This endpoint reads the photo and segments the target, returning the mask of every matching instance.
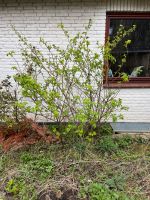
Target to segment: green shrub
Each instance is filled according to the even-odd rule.
[[[84,188],[81,192],[81,196],[84,198],[86,197],[91,200],[132,200],[129,198],[124,194],[120,192],[114,191],[109,189],[103,185],[98,183],[93,183],[88,186],[89,187]]]
[[[104,47],[97,42],[97,46],[96,50],[93,50],[88,34],[91,27],[91,21],[90,21],[84,32],[78,33],[74,36],[70,36],[67,30],[65,30],[63,23],[59,26],[62,30],[68,42],[65,49],[54,44],[50,44],[42,38],[40,38],[40,49],[28,42],[27,38],[23,36],[15,30],[16,34],[18,37],[22,47],[21,52],[23,63],[22,67],[13,67],[17,74],[14,76],[16,83],[21,87],[22,97],[30,99],[30,103],[25,101],[24,106],[27,112],[32,113],[37,117],[40,116],[44,117],[48,121],[57,122],[61,127],[61,122],[65,121],[70,122],[65,129],[60,127],[56,131],[56,133],[66,135],[73,132],[79,136],[83,136],[90,140],[90,139],[96,135],[96,129],[100,126],[101,122],[107,122],[109,118],[115,121],[123,118],[122,111],[128,109],[122,105],[122,100],[116,97],[118,93],[118,90],[104,89],[103,82],[104,71],[108,72],[104,67],[104,60],[111,62],[115,62],[116,60],[111,54],[112,50],[124,37],[129,35],[134,29],[134,27],[128,30],[126,30],[121,26],[116,36],[112,42],[108,41]],[[126,47],[129,42],[125,42]],[[47,50],[47,54],[45,54],[45,50]],[[121,73],[119,77],[123,77]],[[13,57],[15,55],[9,54]]]

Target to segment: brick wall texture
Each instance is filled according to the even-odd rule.
[[[19,48],[18,40],[15,34],[12,30],[11,25],[15,25],[16,29],[26,36],[29,40],[37,46],[40,36],[44,37],[47,41],[64,46],[66,43],[64,36],[61,30],[57,28],[57,25],[62,22],[72,35],[73,34],[84,29],[82,28],[87,24],[89,19],[92,19],[93,23],[92,28],[90,32],[90,36],[92,43],[94,49],[97,40],[98,41],[103,44],[105,39],[105,33],[106,11],[112,10],[123,11],[130,11],[134,10],[139,11],[150,11],[150,5],[149,0],[144,0],[142,5],[142,1],[136,0],[124,0],[126,1],[118,0],[57,0],[0,0],[0,79],[2,79],[8,74],[12,74],[11,66],[14,64],[13,60],[9,59],[6,55],[8,51],[13,50],[16,52],[16,58],[20,63]],[[150,89],[121,89],[119,96],[122,98],[125,105],[129,106],[129,111],[124,113],[125,117],[124,122],[150,122]]]

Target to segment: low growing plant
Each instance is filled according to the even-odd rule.
[[[21,160],[22,164],[20,168],[23,177],[24,176],[28,176],[33,179],[37,177],[38,176],[40,181],[46,180],[45,179],[49,176],[51,176],[54,166],[52,161],[51,160],[51,159],[44,157],[44,155],[34,156],[28,153],[24,153],[21,157]]]
[[[6,192],[11,194],[16,195],[19,191],[19,185],[15,183],[15,180],[14,179],[10,179],[7,184],[5,188]]]
[[[20,186],[19,191],[17,195],[17,198],[23,200],[30,200],[28,199],[32,200],[36,200],[38,199],[37,196],[38,195],[36,189],[34,188],[37,188],[32,185],[34,184],[28,184],[27,180],[26,182],[23,180],[18,180],[19,186]]]
[[[35,187],[32,185],[28,184],[28,182],[26,182],[26,181],[21,178],[23,177],[17,177],[13,179],[11,179],[6,183],[5,190],[8,194],[12,196],[13,199],[30,200],[28,199],[32,200],[36,200],[37,198],[37,192],[35,191]]]
[[[100,137],[96,143],[96,150],[101,151],[103,153],[108,153],[110,154],[115,153],[121,150],[128,149],[133,142],[133,138],[129,136],[118,137],[114,138],[110,135],[106,135],[108,136],[102,136],[101,139]]]
[[[123,193],[122,192],[114,191],[109,189],[105,186],[101,184],[97,183],[91,183],[90,185],[82,190],[81,191],[81,197],[83,198],[87,198],[91,200],[134,200],[128,197]]]
[[[98,142],[96,144],[96,150],[97,150],[103,153],[107,153],[111,154],[117,152],[118,150],[118,144],[114,142],[114,139],[110,136],[105,136],[101,138],[100,138]]]
[[[0,158],[0,176],[2,174],[6,166],[7,161],[8,159],[6,155],[1,155]]]
[[[126,185],[125,182],[126,180],[124,176],[122,175],[116,175],[106,180],[105,183],[108,187],[108,188],[112,190],[113,188],[113,190],[124,191]]]
[[[119,148],[123,149],[127,148],[132,144],[134,139],[130,136],[126,136],[128,135],[120,137],[116,138],[118,137],[114,138],[114,140],[117,144]]]

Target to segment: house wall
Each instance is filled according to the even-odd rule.
[[[150,11],[150,1],[148,0],[107,0],[107,4],[106,7],[108,8],[105,8],[109,11]]]
[[[124,104],[128,106],[129,108],[128,112],[125,112],[124,115],[124,121],[127,122],[150,122],[150,89],[145,89],[139,88],[141,89],[121,89],[120,92],[119,96],[123,99]],[[134,11],[143,12],[150,11],[150,1],[148,0],[108,0],[107,3],[106,7],[106,11],[123,11],[136,12]]]
[[[13,50],[18,54],[18,41],[13,31],[12,32],[11,24],[15,26],[17,30],[21,32],[33,43],[37,44],[41,35],[48,41],[57,44],[64,46],[66,43],[63,33],[57,26],[59,23],[63,22],[71,34],[83,30],[83,27],[88,23],[89,19],[93,19],[93,26],[91,30],[91,37],[93,48],[97,40],[104,42],[105,26],[106,11],[106,7],[105,0],[100,1],[96,0],[93,1],[89,0],[26,0],[0,0],[0,67],[1,71],[0,78],[9,73],[13,73],[10,67],[12,65],[12,61],[8,59],[6,55],[8,51]],[[16,56],[16,60],[20,60],[20,56]]]
[[[2,79],[8,74],[14,73],[13,72],[10,67],[14,64],[13,61],[6,56],[7,52],[11,50],[16,50],[16,58],[20,63],[19,48],[18,41],[16,36],[12,30],[10,24],[15,25],[16,29],[21,32],[27,36],[29,40],[38,45],[38,41],[40,36],[42,36],[50,42],[58,44],[62,46],[66,44],[63,34],[57,27],[60,22],[64,23],[66,28],[72,33],[74,34],[75,32],[82,31],[85,24],[87,24],[89,19],[93,19],[93,25],[90,34],[92,42],[94,48],[97,40],[104,44],[105,36],[105,31],[106,11],[150,11],[150,0],[0,0],[0,73],[0,79]],[[121,89],[119,96],[123,99],[124,104],[129,107],[129,111],[125,113],[125,122],[150,122],[150,108],[149,104],[150,100],[150,89]]]

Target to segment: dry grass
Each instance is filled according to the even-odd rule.
[[[7,197],[6,199],[10,198],[14,199],[25,200],[46,199],[46,195],[51,195],[52,199],[83,199],[79,197],[79,192],[91,183],[96,182],[107,186],[111,188],[111,190],[123,192],[134,200],[139,200],[150,199],[150,144],[142,140],[141,143],[135,142],[127,146],[123,149],[119,147],[114,153],[107,152],[106,148],[104,153],[96,149],[97,143],[91,144],[79,141],[69,144],[63,145],[59,144],[55,145],[39,144],[5,154],[1,151],[0,170],[0,181],[1,187],[0,194]],[[14,180],[14,184],[17,188],[16,194],[12,191],[5,191],[10,179]],[[48,163],[49,160],[52,161],[52,171],[47,173],[43,170],[47,169],[43,162]],[[35,157],[38,157],[36,164],[41,168],[40,172],[34,167],[34,162],[33,161]],[[22,197],[26,195],[26,197]]]

